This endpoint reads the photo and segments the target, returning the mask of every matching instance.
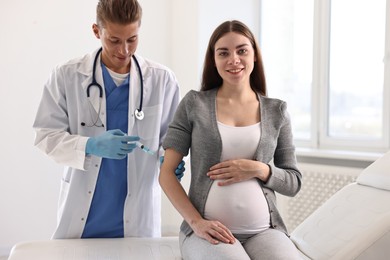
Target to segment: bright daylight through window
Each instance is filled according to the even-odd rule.
[[[370,151],[381,152],[389,150],[390,92],[390,70],[389,66],[390,54],[390,41],[385,39],[390,37],[390,0],[282,0],[261,0],[261,22],[260,43],[265,66],[269,96],[279,98],[287,101],[292,120],[296,146],[320,149],[340,149],[366,152]]]

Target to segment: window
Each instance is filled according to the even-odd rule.
[[[286,100],[292,119],[295,142],[299,147],[307,147],[319,149],[332,149],[370,152],[382,152],[389,149],[390,93],[390,70],[389,66],[390,52],[390,41],[385,39],[390,37],[390,0],[273,0],[262,0],[261,5],[261,21],[260,44],[264,61],[269,96]]]

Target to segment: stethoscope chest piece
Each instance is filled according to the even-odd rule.
[[[140,109],[136,109],[134,113],[136,118],[139,120],[143,120],[144,116],[144,112],[139,110]]]

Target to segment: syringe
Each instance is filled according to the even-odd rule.
[[[150,150],[150,149],[140,142],[138,141],[135,142],[135,143],[137,147],[138,147],[145,152],[151,155],[154,155],[154,152]]]

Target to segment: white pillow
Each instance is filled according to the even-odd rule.
[[[357,179],[357,183],[381,189],[390,190],[390,151],[380,158],[364,169]]]

